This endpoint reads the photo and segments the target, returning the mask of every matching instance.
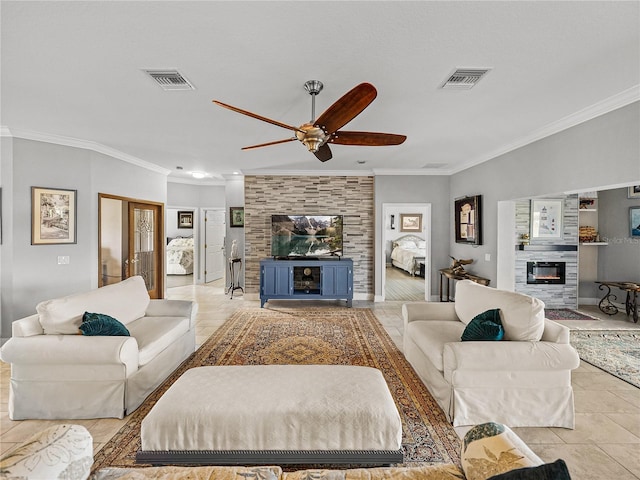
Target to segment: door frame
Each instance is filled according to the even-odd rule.
[[[424,297],[426,301],[431,301],[431,272],[432,268],[431,255],[431,203],[400,203],[386,202],[382,204],[382,221],[380,226],[381,248],[378,257],[377,266],[381,274],[381,295],[374,301],[385,301],[386,276],[386,252],[385,248],[389,239],[387,233],[387,221],[391,209],[403,208],[423,215],[423,227],[426,244],[425,267],[424,290]]]
[[[158,253],[159,259],[157,268],[155,281],[157,286],[158,298],[160,299],[164,298],[165,290],[165,262],[166,254],[164,237],[165,235],[165,212],[164,203],[103,193],[98,192],[98,287],[103,287],[102,268],[102,237],[101,233],[102,225],[102,198],[106,198],[126,202],[128,212],[128,204],[132,203],[154,207],[159,209],[156,232],[154,240],[154,248]],[[130,231],[127,231],[128,242],[131,241]]]

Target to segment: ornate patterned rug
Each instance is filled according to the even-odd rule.
[[[559,309],[545,309],[545,318],[552,320],[598,320],[597,318],[589,316],[571,309],[565,308],[561,308]]]
[[[454,463],[460,467],[460,440],[444,414],[410,365],[370,309],[320,307],[307,309],[244,309],[235,313],[138,408],[113,438],[95,455],[94,470],[106,467],[136,467],[135,455],[140,446],[140,426],[143,419],[160,397],[179,376],[190,368],[209,365],[313,364],[359,365],[377,368],[383,373],[402,418],[403,432],[404,466],[416,466],[443,463]]]
[[[578,352],[581,359],[633,385],[640,388],[640,330],[571,330],[570,334],[571,342]]]

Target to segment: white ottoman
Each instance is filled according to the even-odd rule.
[[[380,371],[371,367],[323,365],[262,365],[258,366],[223,366],[201,367],[188,370],[164,394],[142,422],[141,431],[142,450],[137,454],[137,462],[157,464],[204,463],[216,464],[281,463],[362,463],[387,464],[402,462],[402,422],[389,389]]]

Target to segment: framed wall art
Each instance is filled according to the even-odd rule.
[[[230,227],[244,227],[244,207],[230,207]]]
[[[640,206],[629,207],[630,231],[631,237],[640,237]]]
[[[422,232],[422,214],[400,214],[400,232]]]
[[[193,228],[193,211],[178,211],[177,214],[178,218],[177,219],[177,228],[186,228],[190,229]]]
[[[640,185],[634,185],[636,186],[632,186],[628,187],[628,198],[640,198]]]
[[[32,187],[32,219],[32,245],[67,244],[76,244],[76,198],[77,190],[36,187]]]
[[[476,245],[482,245],[481,212],[481,195],[462,197],[455,200],[454,205],[454,219],[456,243]]]
[[[532,241],[538,240],[559,239],[563,237],[563,199],[533,199],[531,202],[531,217],[530,226],[531,232],[530,236]]]

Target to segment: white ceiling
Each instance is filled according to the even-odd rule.
[[[16,136],[84,144],[170,169],[176,179],[198,169],[217,177],[239,172],[308,173],[338,172],[415,173],[453,173],[571,125],[640,98],[640,1],[375,1],[305,2],[185,1],[40,2],[1,1],[1,126]],[[302,86],[309,78],[323,81],[324,89],[316,99],[316,116],[355,85],[367,81],[378,88],[378,98],[344,129],[406,134],[408,138],[401,146],[379,147],[332,146],[333,159],[322,164],[297,141],[244,152],[240,147],[290,137],[292,132],[218,107],[211,102],[212,98],[294,126],[310,121],[311,99]],[[456,67],[489,67],[493,70],[471,90],[453,91],[438,88]],[[194,91],[165,92],[141,70],[176,68],[196,86]]]

